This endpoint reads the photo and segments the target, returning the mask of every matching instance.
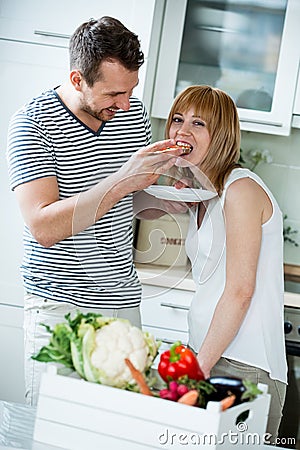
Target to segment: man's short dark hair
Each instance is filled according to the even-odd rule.
[[[144,61],[144,56],[141,50],[138,36],[129,30],[118,20],[111,17],[105,16],[97,20],[92,19],[84,23],[77,28],[71,37],[69,46],[70,60],[70,70],[79,70],[89,86],[93,86],[94,82],[98,80],[101,75],[99,71],[101,62],[108,60],[116,60],[122,64],[127,70],[132,71],[138,70]]]

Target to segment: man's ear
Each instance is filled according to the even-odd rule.
[[[76,90],[81,90],[82,79],[82,75],[81,75],[80,71],[76,70],[72,70],[70,73],[70,80],[72,84]]]

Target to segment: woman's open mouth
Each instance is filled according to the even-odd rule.
[[[191,153],[193,149],[193,146],[190,144],[186,142],[182,141],[176,141],[176,145],[181,148],[182,148],[182,155],[186,155]]]

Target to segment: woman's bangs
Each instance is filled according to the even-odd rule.
[[[186,92],[186,95],[181,96],[181,97],[176,104],[176,112],[185,113],[192,108],[194,109],[194,115],[199,117],[206,122],[210,120],[212,116],[212,106],[213,102],[209,99],[207,95],[200,95],[203,93],[195,92]]]

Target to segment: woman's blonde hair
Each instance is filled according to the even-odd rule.
[[[205,85],[195,85],[187,88],[177,95],[172,106],[166,123],[165,134],[167,139],[174,114],[187,112],[190,108],[194,108],[194,114],[198,116],[205,121],[211,139],[207,154],[199,168],[210,180],[219,194],[221,194],[226,180],[232,169],[239,166],[238,162],[240,155],[240,128],[237,110],[234,102],[230,96],[222,90]]]

